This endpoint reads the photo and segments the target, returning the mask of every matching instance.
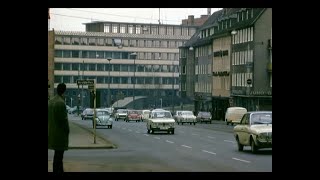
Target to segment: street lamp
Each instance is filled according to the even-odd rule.
[[[135,109],[135,83],[136,85],[135,73],[136,69],[135,62],[137,55],[137,53],[135,52],[130,54],[133,58],[134,62],[134,76],[133,80],[134,78],[133,87],[133,109]]]
[[[111,100],[110,87],[110,62],[112,59],[111,58],[107,58],[108,62],[109,62],[108,71],[108,98],[107,103],[109,108],[111,106],[110,103],[111,103],[110,98]]]

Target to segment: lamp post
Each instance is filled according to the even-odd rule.
[[[230,68],[230,76],[232,77],[233,71],[233,67],[232,63],[234,55],[233,57],[233,49],[234,39],[234,35],[238,33],[236,32],[238,31],[234,30],[232,31],[231,32],[231,40],[230,53],[231,57],[230,58],[230,64],[232,68]],[[229,102],[230,106],[234,106],[234,102],[232,96],[230,96]],[[230,95],[232,95],[232,87],[233,81],[232,83],[232,78],[229,78],[231,79],[230,83],[231,81],[230,86]]]
[[[172,94],[171,99],[172,109],[172,113],[174,113],[174,105],[173,101],[174,97],[174,71],[175,73],[174,64],[174,59],[172,62]]]
[[[110,86],[110,62],[112,59],[111,58],[107,58],[108,62],[109,62],[108,71],[108,95],[107,106],[109,107],[112,105],[110,104],[111,102]]]
[[[134,78],[133,85],[133,109],[135,109],[135,83],[136,85],[135,73],[136,69],[135,62],[137,55],[137,53],[135,52],[130,54],[133,58],[134,62],[134,76],[133,80]]]

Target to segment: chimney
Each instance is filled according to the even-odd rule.
[[[189,15],[188,18],[188,23],[186,24],[190,25],[194,25],[194,15]]]
[[[211,8],[207,8],[207,15],[209,15],[210,17],[211,13]]]

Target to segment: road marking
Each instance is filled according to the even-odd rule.
[[[133,131],[130,129],[128,129],[128,131]]]
[[[213,138],[214,139],[216,137],[208,136],[208,138]]]
[[[200,134],[196,134],[192,133],[192,135],[198,135]]]
[[[138,131],[136,131],[136,133],[141,133]]]
[[[167,140],[165,141],[169,143],[174,143],[174,142]]]
[[[146,136],[150,136],[148,134],[144,134]]]
[[[161,139],[158,137],[153,137],[156,139]]]
[[[249,163],[251,162],[249,161],[248,161],[236,158],[232,158],[232,159],[244,162]]]
[[[184,145],[181,145],[181,146],[189,148],[193,148],[192,147]]]
[[[208,153],[215,155],[216,155],[216,153],[204,150],[201,151]]]
[[[223,141],[227,142],[236,143],[234,141],[225,140]]]

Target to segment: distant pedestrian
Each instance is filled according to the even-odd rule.
[[[68,150],[69,138],[69,126],[67,112],[64,97],[64,93],[66,90],[66,86],[64,83],[60,83],[57,87],[57,95],[49,101],[48,106],[48,149],[50,149],[54,150],[53,167],[53,173],[60,174],[64,172],[63,164],[63,160],[64,150]]]

